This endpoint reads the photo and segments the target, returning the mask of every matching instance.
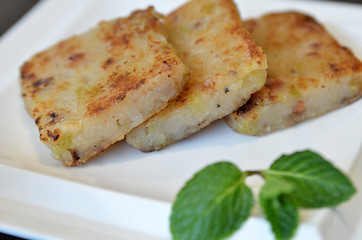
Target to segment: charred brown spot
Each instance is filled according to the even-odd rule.
[[[241,52],[244,51],[245,47],[243,45],[240,45],[233,47],[233,50],[237,52]]]
[[[202,120],[199,124],[198,122],[198,126],[201,126],[205,124],[206,120],[205,118],[204,120]]]
[[[255,43],[250,37],[244,37],[244,40],[245,38],[248,45],[248,50],[249,54],[252,59],[258,59],[262,58],[262,53],[261,51]]]
[[[265,88],[266,87],[271,90],[275,90],[280,88],[283,87],[284,83],[283,82],[279,80],[274,80],[276,81],[269,82],[265,84]]]
[[[318,42],[313,43],[309,44],[310,49],[311,47],[311,52],[307,53],[307,56],[311,56],[310,57],[314,56],[318,57],[319,56],[319,52],[318,51],[322,46],[322,44]]]
[[[135,90],[139,88],[140,86],[144,85],[144,84],[146,80],[147,79],[142,79],[136,84],[135,85],[135,86],[131,88],[127,89],[127,91],[130,90]]]
[[[32,83],[33,90],[32,92],[33,94],[42,89],[46,87],[53,81],[53,77],[47,77],[49,78],[45,78],[39,79],[36,81]]]
[[[316,22],[312,17],[308,16],[303,16],[305,17],[301,20],[305,22],[310,22],[315,23]]]
[[[102,104],[100,104],[96,105],[94,108],[93,106],[92,112],[93,114],[97,114],[104,111],[106,108],[107,107],[100,105]]]
[[[131,32],[127,32],[124,28],[124,19],[118,19],[111,25],[107,24],[107,22],[103,22],[101,26],[103,29],[102,31],[104,35],[104,40],[110,43],[111,46],[116,48],[120,47],[124,47],[126,48],[130,46],[131,40],[133,33]]]
[[[196,40],[195,43],[196,44],[198,44],[202,42],[203,40],[204,39],[200,38]]]
[[[311,43],[310,46],[312,48],[317,49],[321,47],[322,45],[323,44],[317,42],[315,43]]]
[[[70,61],[77,61],[83,59],[85,55],[84,53],[77,53],[73,55],[68,58]]]
[[[57,129],[56,128],[53,132],[49,130],[47,130],[47,136],[53,140],[54,141],[55,141],[59,139],[59,130]]]
[[[183,103],[187,101],[189,95],[190,87],[187,83],[186,85],[179,95],[177,96],[176,101],[178,103]]]
[[[231,27],[229,31],[231,34],[238,34],[242,31],[242,27],[238,25],[234,26],[236,25],[232,26]]]
[[[126,45],[130,44],[129,43],[129,41],[130,37],[129,34],[123,34],[122,37],[122,42]]]
[[[33,118],[38,112],[39,114],[39,107],[38,109],[37,107],[33,109],[32,114]]]
[[[131,90],[136,90],[141,86],[145,84],[146,79],[144,78],[139,80],[134,78],[130,76],[130,73],[122,74],[118,74],[114,72],[109,77],[107,83],[110,87],[112,89],[117,89],[121,92],[127,92]],[[136,69],[133,70],[136,71]]]
[[[32,80],[36,78],[35,74],[33,73],[22,72],[21,75],[22,80]]]
[[[236,112],[237,116],[242,116],[250,112],[256,107],[258,106],[259,102],[252,95],[251,97],[245,104],[238,108]]]
[[[297,14],[297,17],[295,22],[295,26],[297,27],[304,28],[310,31],[319,32],[324,32],[324,30],[322,26],[317,23],[315,19],[310,16],[305,15],[301,14]]]
[[[329,66],[334,72],[338,72],[342,71],[342,69],[336,66],[338,65],[335,64],[330,64]]]
[[[120,94],[120,95],[116,97],[116,101],[119,102],[123,100],[126,96],[126,95],[127,94],[124,93]]]
[[[130,73],[124,74],[118,74],[114,72],[109,77],[107,81],[108,89],[108,95],[103,95],[91,102],[87,106],[87,110],[86,115],[90,116],[97,115],[106,110],[113,105],[120,102],[126,97],[128,92],[132,91],[137,89],[145,84],[146,80],[145,78],[140,79],[136,79],[130,76]]]
[[[35,120],[35,124],[38,125],[41,119],[41,117],[37,117]]]
[[[195,29],[199,28],[201,25],[201,21],[200,23],[199,21],[195,23],[194,26]]]
[[[237,71],[233,70],[231,70],[227,73],[231,76],[236,76],[237,75]]]
[[[73,161],[78,161],[80,158],[79,152],[73,149],[69,150],[69,151],[72,157]]]
[[[267,97],[272,103],[277,103],[279,99],[278,96],[274,95],[272,91],[270,92],[269,93]]]
[[[51,57],[47,54],[44,52],[42,52],[36,55],[36,56],[39,60],[39,64],[44,65],[48,64],[51,60]]]
[[[175,63],[174,61],[173,63],[171,59],[166,59],[168,60],[164,60],[163,63],[169,68],[173,67],[171,65]]]
[[[114,72],[108,77],[107,84],[111,89],[116,89],[120,88],[121,89],[126,83],[131,84],[132,84],[132,82],[129,76],[130,73],[123,74],[119,74],[115,72]]]
[[[21,78],[23,81],[28,80],[32,81],[33,80],[36,78],[35,74],[31,72],[33,67],[33,63],[29,62],[25,62],[25,63],[21,68]]]
[[[352,70],[355,71],[359,71],[362,67],[362,66],[361,62],[357,61],[355,61],[352,66]]]
[[[225,49],[224,52],[225,56],[226,55],[230,54],[231,50],[229,49]]]
[[[114,59],[112,58],[108,58],[104,63],[102,66],[103,69],[107,69],[109,65],[110,66],[114,61]]]
[[[48,114],[50,118],[50,123],[56,123],[60,121],[61,120],[61,116],[58,114],[54,112],[52,112]]]
[[[47,141],[47,137],[45,136],[41,133],[40,132],[40,137],[39,135],[40,140],[45,141],[43,142]]]
[[[60,42],[55,46],[59,49],[64,49],[67,45],[66,41],[64,40]]]

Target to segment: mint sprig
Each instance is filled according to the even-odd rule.
[[[283,155],[273,163],[269,169],[261,171],[240,171],[234,164],[227,162],[221,162],[210,165],[195,174],[193,178],[188,181],[178,194],[173,206],[170,221],[171,232],[175,240],[190,240],[195,239],[199,240],[206,239],[211,240],[223,239],[229,236],[241,226],[249,216],[254,203],[252,192],[245,182],[246,177],[257,173],[265,178],[265,183],[259,194],[259,201],[267,220],[271,223],[272,231],[277,239],[290,239],[294,234],[298,225],[298,211],[299,207],[308,208],[317,208],[335,206],[349,199],[356,191],[349,179],[339,170],[316,153],[309,151],[305,151],[287,155]]]

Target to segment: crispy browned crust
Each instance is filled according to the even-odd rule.
[[[261,135],[293,125],[299,122],[322,114],[352,102],[360,98],[362,94],[362,64],[347,47],[341,46],[326,30],[323,26],[310,16],[296,12],[286,12],[269,14],[257,19],[247,20],[244,24],[256,42],[262,47],[268,58],[268,74],[265,86],[259,91],[253,94],[247,103],[231,114],[227,120],[228,124],[235,130],[249,135]],[[280,119],[278,124],[268,126],[265,117],[259,118],[261,113],[268,108],[272,108],[280,104],[280,111],[290,111],[290,115]],[[343,97],[335,103],[330,95],[338,88],[346,85],[351,87],[350,95]],[[309,112],[309,106],[307,102],[315,101],[315,106],[323,98],[330,98],[325,107],[318,109],[313,113]],[[259,125],[258,121],[263,121],[265,126]],[[335,95],[336,100],[341,96]],[[319,91],[319,96],[317,95],[315,91]],[[271,120],[274,116],[269,116]]]
[[[169,42],[175,47],[181,60],[190,67],[190,77],[185,87],[176,100],[171,102],[164,110],[153,116],[144,123],[132,130],[126,137],[127,142],[134,147],[143,151],[159,150],[166,146],[189,136],[207,126],[212,122],[226,116],[236,109],[248,99],[251,94],[262,88],[266,78],[266,58],[261,49],[255,43],[243,25],[236,6],[232,0],[191,0],[166,16],[165,23]]]
[[[126,58],[121,64],[122,51],[137,48],[133,43],[132,39],[137,35],[145,35],[149,31],[153,31],[158,30],[160,22],[153,14],[153,8],[148,8],[147,26],[129,26],[124,30],[124,26],[130,23],[130,20],[139,18],[144,12],[139,10],[132,13],[131,18],[121,18],[111,22],[102,22],[98,25],[99,29],[96,36],[105,44],[110,44],[107,50],[112,56],[100,63],[101,68],[106,76],[106,81],[98,83],[95,87],[94,91],[84,93],[90,99],[86,102],[87,110],[84,114],[85,117],[96,115],[108,109],[113,105],[123,100],[130,91],[136,90],[146,82],[150,77],[168,71],[170,65],[178,64],[175,59],[164,59],[163,55],[157,55],[158,65],[154,67],[160,71],[154,72],[151,70],[142,72],[133,67],[128,72],[118,72],[117,68],[112,68],[112,64],[119,64],[128,65]],[[65,65],[61,67],[71,70],[75,70],[82,67],[86,67],[87,61],[93,60],[87,53],[88,49],[83,49],[81,37],[76,36],[69,39],[62,41],[52,48],[37,54],[30,60],[21,67],[21,83],[24,90],[22,96],[25,97],[35,98],[39,92],[55,87],[52,91],[53,95],[65,90],[71,83],[66,81],[55,86],[52,83],[55,77],[50,74],[45,77],[40,76],[42,71],[48,68],[52,68],[57,64],[54,59],[56,57],[62,58],[58,61]],[[169,50],[165,47],[160,49],[155,41],[155,53],[163,50],[167,54]],[[139,56],[130,55],[134,59],[139,58]],[[131,74],[138,70],[137,75]],[[37,111],[32,111],[35,116]]]
[[[62,146],[68,141],[64,135],[67,130],[80,121],[85,126],[85,122],[106,116],[117,107],[123,104],[128,104],[128,97],[137,93],[146,94],[146,90],[158,86],[154,79],[161,78],[169,78],[170,86],[179,84],[181,90],[183,85],[181,81],[173,83],[172,78],[180,76],[182,71],[178,74],[175,69],[184,66],[171,47],[161,33],[165,30],[159,16],[151,7],[146,10],[133,12],[128,18],[121,18],[111,21],[100,22],[97,27],[81,35],[77,35],[63,41],[50,48],[35,55],[21,67],[21,77],[22,95],[28,111],[34,119],[39,129],[41,141],[53,149]],[[112,142],[99,146],[96,150],[86,156],[82,156],[74,145],[69,150],[73,160],[62,163],[69,166],[78,165],[85,162],[91,157],[105,150]],[[62,125],[69,123],[66,128]],[[119,135],[118,140],[124,137]],[[134,108],[140,107],[134,104]],[[119,123],[124,125],[129,123]]]
[[[249,102],[238,110],[239,115],[244,114],[253,108],[250,107],[265,103],[276,103],[279,101],[278,97],[282,88],[291,85],[277,78],[289,79],[293,79],[293,85],[302,91],[313,88],[323,87],[323,83],[338,82],[340,77],[344,75],[353,75],[362,71],[362,62],[354,56],[350,49],[341,45],[327,32],[323,26],[310,16],[296,12],[288,12],[286,13],[275,13],[266,15],[261,18],[261,21],[267,22],[272,30],[262,38],[257,37],[258,43],[262,46],[268,57],[272,58],[271,53],[281,51],[285,52],[289,45],[291,47],[299,46],[308,48],[308,51],[302,56],[295,55],[294,58],[299,58],[306,61],[310,61],[313,64],[319,64],[316,70],[305,69],[304,76],[298,76],[292,64],[288,64],[296,53],[290,50],[290,59],[281,59],[278,61],[269,60],[269,64],[267,80],[263,89],[253,95]],[[258,26],[257,20],[249,20],[244,22],[246,27],[252,35]],[[309,45],[303,46],[304,39]],[[287,66],[292,66],[289,68],[283,68],[282,65]],[[282,28],[274,27],[273,26],[278,26],[282,25]],[[316,40],[311,42],[314,37]],[[360,88],[362,92],[362,86]]]
[[[263,54],[261,50],[255,43],[245,29],[240,23],[240,16],[234,3],[229,0],[219,0],[214,3],[212,1],[200,3],[196,1],[191,1],[169,14],[165,20],[167,26],[172,35],[170,40],[179,52],[181,58],[190,68],[191,76],[191,80],[187,82],[186,86],[176,99],[173,108],[181,108],[189,99],[193,92],[197,91],[201,94],[212,94],[222,83],[221,76],[225,74],[219,71],[211,78],[211,82],[207,82],[202,78],[198,81],[198,76],[208,74],[200,70],[203,62],[197,63],[194,57],[188,55],[192,54],[188,48],[195,49],[202,47],[203,42],[214,41],[219,43],[219,48],[223,48],[228,45],[229,38],[224,38],[230,34],[240,38],[237,40],[244,43],[236,46],[232,49],[225,49],[222,56],[218,55],[217,53],[213,56],[213,50],[210,51],[210,57],[220,58],[224,58],[224,62],[228,64],[228,55],[247,54],[251,62],[257,62],[262,65]],[[224,34],[217,36],[210,34],[213,23],[212,21],[217,21],[217,19],[211,19],[211,23],[206,20],[202,23],[196,15],[193,29],[188,30],[193,34],[198,33],[198,38],[193,42],[188,43],[182,42],[177,39],[184,39],[189,40],[187,34],[182,33],[182,26],[179,19],[184,18],[190,20],[187,9],[194,8],[199,8],[200,13],[211,15],[217,5],[223,6],[223,10],[230,20],[229,25],[225,30]],[[235,75],[236,71],[233,69],[229,69],[229,75]],[[208,30],[202,29],[205,26]],[[208,15],[207,18],[213,18]],[[221,52],[217,50],[214,52]]]

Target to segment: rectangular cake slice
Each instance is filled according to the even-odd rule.
[[[22,95],[27,110],[34,119],[40,134],[40,140],[50,148],[54,157],[67,166],[81,165],[94,156],[102,152],[112,144],[123,139],[126,133],[166,106],[169,100],[175,98],[185,85],[188,70],[175,53],[173,48],[167,41],[163,33],[165,28],[158,14],[151,7],[143,11],[136,11],[127,18],[121,18],[110,21],[103,21],[96,27],[84,33],[62,41],[46,50],[35,55],[21,67],[21,77]]]
[[[131,131],[126,137],[127,142],[134,147],[143,151],[159,150],[167,145],[185,138],[207,126],[212,122],[229,114],[242,104],[255,92],[263,87],[266,77],[266,59],[261,50],[255,43],[243,26],[237,9],[232,0],[191,0],[167,16],[165,20],[169,41],[176,49],[181,59],[190,69],[190,77],[184,89],[176,99],[169,104],[167,108],[155,115],[144,123]]]
[[[362,64],[349,49],[341,45],[326,31],[324,27],[310,16],[295,12],[267,14],[259,19],[246,21],[245,24],[256,43],[262,47],[268,58],[268,74],[265,86],[251,97],[248,102],[226,118],[226,122],[234,131],[249,135],[261,135],[292,126],[298,123],[321,115],[344,106],[362,97]]]

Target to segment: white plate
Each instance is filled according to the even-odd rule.
[[[354,172],[362,172],[362,101],[288,129],[263,137],[249,137],[232,132],[223,121],[218,121],[200,132],[181,142],[172,145],[159,152],[143,153],[133,149],[124,142],[117,143],[101,156],[80,167],[66,168],[51,158],[49,150],[39,141],[37,129],[32,120],[24,110],[18,82],[19,66],[33,54],[73,34],[80,33],[93,26],[99,21],[127,15],[133,10],[151,5],[149,1],[124,1],[69,0],[65,1],[42,1],[0,39],[0,134],[0,230],[25,237],[88,239],[171,239],[168,220],[173,199],[184,183],[197,171],[209,164],[221,160],[229,160],[245,170],[266,168],[281,154],[307,149],[317,151],[351,176],[358,188],[362,188],[362,179]],[[304,1],[241,1],[237,2],[243,18],[256,17],[271,11],[296,10],[308,13],[316,17],[343,44],[353,49],[355,54],[362,60],[362,5]],[[347,203],[337,208],[302,212],[301,224],[295,239],[347,239],[361,239],[361,193]],[[273,239],[269,226],[256,206],[252,216],[231,239]],[[166,13],[180,5],[183,1],[158,0],[151,3],[160,11]],[[248,182],[256,193],[262,180],[253,178]]]

